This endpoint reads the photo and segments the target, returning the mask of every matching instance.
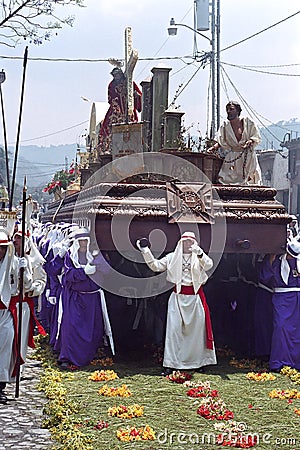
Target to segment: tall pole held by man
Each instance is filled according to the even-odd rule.
[[[28,55],[28,47],[25,48],[25,49],[23,61],[23,71],[22,84],[21,95],[19,112],[19,116],[17,132],[16,145],[14,158],[14,162],[11,189],[9,203],[9,211],[13,210],[12,209],[13,200],[14,196],[14,191],[16,174],[18,155],[19,147],[20,135],[21,127],[21,123],[23,107],[23,103],[25,87],[25,79],[27,63]]]
[[[15,397],[18,398],[19,396],[20,374],[21,358],[22,327],[23,304],[24,292],[24,267],[21,267],[19,277],[19,297],[18,320],[17,350],[16,373],[16,378]],[[27,195],[26,176],[24,180],[22,200],[22,230],[21,253],[21,258],[24,258],[25,241],[26,227],[26,209]]]

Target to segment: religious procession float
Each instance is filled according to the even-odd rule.
[[[276,189],[259,185],[231,185],[218,183],[218,175],[223,162],[222,156],[206,151],[211,142],[195,149],[183,138],[182,129],[183,112],[169,103],[168,92],[170,68],[154,66],[149,80],[141,82],[141,92],[132,80],[132,72],[138,56],[127,40],[125,71],[116,66],[112,72],[114,79],[109,87],[117,92],[114,99],[109,98],[110,108],[102,122],[96,120],[96,104],[93,104],[87,141],[87,150],[82,156],[80,175],[80,188],[71,195],[66,195],[50,204],[42,218],[43,222],[75,222],[89,229],[95,247],[109,258],[113,273],[102,285],[107,292],[108,306],[114,305],[114,311],[111,315],[114,330],[122,330],[116,339],[120,344],[142,340],[159,341],[163,332],[166,306],[170,288],[164,278],[150,274],[136,246],[136,240],[145,237],[149,240],[153,253],[158,257],[173,250],[181,234],[186,231],[194,231],[203,249],[214,259],[214,267],[205,288],[213,318],[216,341],[221,345],[229,345],[246,354],[253,352],[254,290],[257,286],[257,265],[262,255],[284,253],[286,245],[287,225],[291,220],[283,205],[276,200]],[[137,121],[136,109],[141,111],[141,120]]]

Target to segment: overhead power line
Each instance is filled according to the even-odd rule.
[[[295,16],[300,13],[300,10],[298,10],[298,11],[291,15],[283,19],[276,23],[271,25],[266,28],[255,33],[243,39],[220,50],[220,52],[222,52],[240,44],[262,33],[278,25]]]
[[[299,77],[300,75],[300,74],[283,73],[266,71],[257,69],[256,68],[252,68],[248,66],[246,66],[222,62],[222,64],[229,66],[234,67],[245,70],[261,73],[264,73],[270,75],[284,76],[293,77]]]
[[[61,130],[41,136],[29,139],[23,140],[22,139],[22,143],[27,142],[28,142],[44,138],[59,134],[64,132],[82,125],[87,123],[90,121],[86,120],[76,125],[71,126],[62,130]],[[10,145],[13,145],[13,143],[10,143]]]
[[[86,62],[90,63],[109,62],[109,58],[107,59],[97,59],[75,58],[56,58],[36,57],[28,57],[28,60],[33,61],[59,62]],[[155,57],[151,57],[139,58],[139,61],[146,61],[169,60],[176,60],[184,58],[194,58],[190,54],[185,56],[171,56]],[[23,60],[23,56],[10,56],[0,55],[0,59],[19,60]],[[121,61],[125,60],[122,58],[115,58]]]
[[[229,83],[232,87],[237,96],[241,101],[242,103],[250,113],[250,114],[256,118],[256,119],[260,124],[276,141],[281,142],[281,140],[275,135],[272,132],[261,119],[265,120],[266,121],[276,127],[287,131],[291,131],[289,129],[276,124],[269,119],[268,119],[260,114],[252,108],[246,100],[245,100],[232,81],[222,65],[221,66],[222,72],[222,76],[225,75]],[[262,130],[261,129],[262,134],[264,134]],[[225,81],[223,78],[224,83],[225,85]],[[227,96],[228,98],[228,94],[227,92]]]

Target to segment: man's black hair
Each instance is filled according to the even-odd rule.
[[[239,116],[240,114],[242,110],[242,109],[239,103],[235,101],[229,101],[227,105],[226,106],[226,110],[228,106],[233,106],[237,109],[238,113]]]

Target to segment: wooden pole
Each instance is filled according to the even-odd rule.
[[[4,145],[6,164],[6,176],[7,188],[8,196],[10,199],[10,181],[9,166],[8,149],[7,138],[6,125],[4,109],[4,105],[2,89],[2,83],[0,83],[0,87],[1,107],[2,115],[3,131]],[[4,75],[4,79],[5,79],[5,75]],[[2,71],[3,74],[5,73]]]
[[[15,149],[14,162],[12,178],[11,192],[9,204],[9,211],[13,210],[12,209],[14,193],[15,184],[16,172],[18,158],[19,144],[20,137],[21,123],[23,107],[24,94],[25,86],[25,80],[27,63],[28,55],[28,47],[25,48],[23,63],[23,71],[22,84],[21,95],[19,112],[19,116],[17,132],[16,147]]]
[[[20,374],[21,358],[22,329],[23,302],[24,294],[24,267],[20,267],[19,288],[19,297],[18,320],[17,350],[16,375],[15,397],[18,398],[19,396]],[[24,258],[25,246],[26,224],[26,209],[27,195],[26,176],[24,180],[22,202],[22,229],[21,252],[21,257]]]

